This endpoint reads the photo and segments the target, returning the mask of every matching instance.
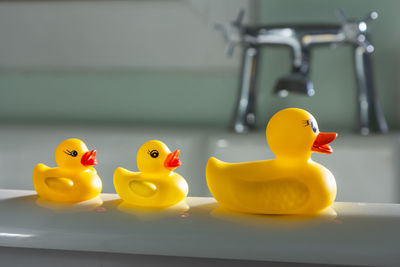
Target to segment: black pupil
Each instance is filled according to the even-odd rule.
[[[311,126],[311,127],[314,133],[318,130],[317,129],[313,122],[313,121],[310,122]]]
[[[73,151],[72,150],[70,154],[72,157],[76,157],[78,154],[78,152],[74,150]]]
[[[150,156],[153,158],[157,158],[159,156],[159,152],[157,150],[153,150],[150,152]]]

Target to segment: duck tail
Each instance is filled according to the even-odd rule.
[[[37,180],[40,176],[41,178],[41,174],[49,169],[50,169],[50,168],[43,164],[40,163],[38,164],[34,167],[33,173],[32,177],[33,175],[33,180]]]
[[[132,177],[135,173],[128,170],[124,168],[120,167],[119,167],[114,171],[113,178],[114,186],[120,182],[131,179]]]
[[[210,157],[207,163],[207,165],[206,169],[213,168],[211,169],[220,168],[224,165],[225,162],[222,161],[214,157]]]
[[[210,157],[207,164],[206,169],[206,176],[207,182],[210,178],[212,179],[217,177],[220,172],[221,168],[223,168],[224,167],[226,163],[214,157]]]

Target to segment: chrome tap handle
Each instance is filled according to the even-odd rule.
[[[245,11],[242,7],[238,12],[236,19],[227,25],[219,24],[217,24],[213,27],[217,30],[221,31],[225,40],[226,43],[225,54],[230,57],[233,55],[233,52],[236,45],[242,43],[242,41],[243,37],[242,37],[244,25],[243,27],[243,21],[245,13]]]
[[[341,8],[337,8],[335,11],[335,14],[339,21],[343,24],[348,22],[352,22],[351,21],[345,13]],[[378,18],[378,14],[376,11],[372,11],[363,19],[359,21],[362,22],[360,21],[367,22],[368,22],[372,20],[376,20]]]
[[[343,24],[347,22],[348,21],[348,17],[347,16],[341,8],[337,8],[335,11],[335,14],[339,21]]]
[[[365,34],[359,36],[358,40],[362,45],[366,51],[367,53],[371,53],[374,51],[374,47],[367,39]],[[361,27],[364,25],[361,23],[365,23],[365,32],[366,34],[367,27],[366,23],[370,21],[376,20],[378,17],[378,13],[375,11],[371,11],[364,20],[360,22],[359,27]],[[364,37],[361,37],[362,36]]]
[[[238,28],[242,28],[243,26],[243,21],[245,13],[245,9],[244,8],[240,8],[237,15],[236,19],[232,22],[232,26],[233,25]]]
[[[234,47],[234,44],[231,42],[229,33],[228,32],[228,27],[224,25],[220,24],[215,24],[214,27],[215,30],[220,31],[221,31],[224,39],[226,43],[225,52],[226,55],[230,57],[232,56]]]
[[[338,18],[341,22],[342,26],[341,31],[343,36],[343,40],[351,43],[355,43],[359,46],[363,47],[368,53],[372,53],[374,51],[374,47],[372,45],[367,39],[367,31],[368,27],[367,23],[378,18],[378,13],[375,11],[370,12],[365,18],[360,20],[348,19],[343,10],[337,9],[336,13]]]
[[[363,21],[368,22],[372,20],[376,20],[378,17],[378,13],[375,11],[371,11],[366,17]]]

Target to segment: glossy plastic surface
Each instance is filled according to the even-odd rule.
[[[221,206],[225,208],[242,212],[265,214],[313,214],[321,212],[332,204],[336,196],[336,184],[333,174],[325,167],[311,160],[311,152],[332,153],[332,149],[328,144],[336,138],[337,133],[320,133],[315,118],[305,110],[294,108],[289,108],[276,113],[269,122],[266,130],[267,142],[277,158],[272,160],[240,163],[225,163],[213,157],[209,159],[206,170],[207,184],[212,194]]]
[[[161,210],[131,210],[132,214],[122,212],[119,206],[120,200],[117,194],[101,194],[104,204],[100,207],[85,211],[75,205],[68,211],[58,212],[38,205],[35,201],[36,197],[32,191],[9,190],[0,190],[0,209],[1,219],[0,246],[21,248],[21,256],[26,248],[49,249],[54,263],[49,266],[99,266],[104,262],[114,263],[109,259],[110,252],[122,254],[166,255],[172,256],[209,258],[271,261],[276,263],[265,262],[264,266],[287,266],[288,262],[297,263],[301,266],[326,266],[379,266],[399,266],[400,258],[399,247],[400,204],[386,204],[335,202],[331,208],[315,216],[274,216],[239,213],[220,209],[214,198],[186,197],[187,205],[191,208],[182,213],[173,207]],[[59,250],[80,251],[80,253],[101,252],[103,256],[92,264],[85,260],[75,265],[65,261],[65,255],[55,258]],[[25,257],[21,264],[2,262],[1,266],[44,266],[40,259],[34,262]],[[114,264],[114,266],[174,266],[167,264],[146,264],[141,261],[134,261],[129,264]],[[182,264],[183,257],[176,266],[210,266],[202,264]],[[248,266],[248,264],[220,264],[219,266]]]
[[[157,140],[152,140],[143,144],[137,152],[137,165],[140,172],[132,172],[126,169],[120,167],[115,170],[114,175],[114,185],[117,193],[123,200],[134,206],[160,208],[171,206],[180,202],[188,195],[188,185],[184,178],[172,171],[182,164],[178,157],[180,152],[178,150],[171,152],[167,146],[162,142]]]
[[[33,171],[33,185],[41,200],[48,201],[74,203],[85,201],[94,198],[99,195],[102,189],[102,183],[96,171],[92,166],[97,164],[96,155],[96,150],[89,151],[84,142],[78,139],[67,139],[58,146],[55,152],[55,159],[58,167],[52,168],[42,164],[37,164]]]

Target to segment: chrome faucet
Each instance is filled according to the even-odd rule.
[[[388,131],[388,127],[381,109],[376,97],[376,90],[374,85],[371,54],[375,51],[373,45],[369,42],[367,34],[367,21],[374,20],[378,17],[377,12],[372,12],[363,20],[349,20],[340,9],[338,13],[341,23],[330,25],[318,24],[296,25],[272,25],[252,26],[243,24],[244,10],[241,8],[236,19],[228,25],[216,25],[216,29],[221,30],[227,43],[226,54],[231,56],[235,46],[240,45],[243,49],[239,87],[239,92],[232,127],[235,132],[242,133],[251,130],[255,125],[255,108],[256,86],[260,48],[264,46],[273,45],[286,46],[290,48],[292,53],[292,73],[278,79],[272,91],[281,97],[285,97],[292,92],[305,94],[311,97],[315,92],[310,76],[310,55],[311,47],[344,43],[352,45],[354,52],[354,65],[358,89],[358,99],[359,133],[366,136],[371,132],[379,132],[384,133]]]

